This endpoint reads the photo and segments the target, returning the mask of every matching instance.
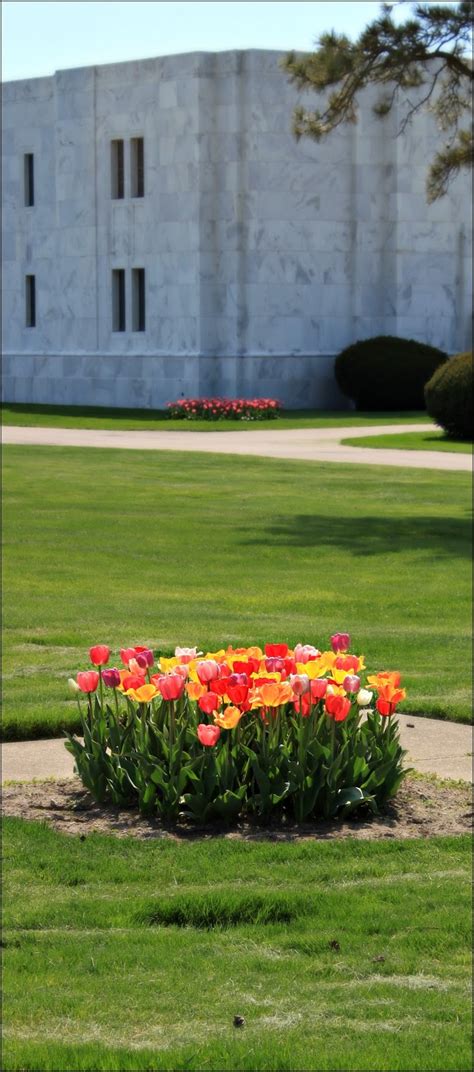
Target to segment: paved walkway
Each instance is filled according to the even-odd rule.
[[[472,727],[455,723],[412,716],[400,715],[399,719],[402,745],[408,750],[406,762],[421,772],[433,773],[443,778],[456,779],[470,782],[472,778]],[[50,777],[58,779],[73,776],[74,759],[65,748],[62,739],[6,743],[2,745],[2,781],[30,781],[35,778],[42,779]]]
[[[472,466],[472,455],[437,451],[374,449],[340,445],[342,439],[363,436],[429,430],[435,426],[419,423],[401,425],[387,424],[368,427],[349,427],[310,429],[279,429],[272,426],[266,429],[221,432],[167,431],[130,431],[4,426],[1,438],[5,444],[108,448],[135,450],[166,450],[245,455],[327,462],[385,465],[428,469],[470,471]]]

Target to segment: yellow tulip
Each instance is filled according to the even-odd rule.
[[[150,702],[158,693],[157,689],[152,683],[147,683],[136,689],[131,689],[126,692],[125,695],[130,696],[137,702],[144,703]]]

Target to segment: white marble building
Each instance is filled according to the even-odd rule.
[[[290,407],[331,407],[341,404],[332,369],[335,353],[354,340],[381,333],[417,338],[454,352],[470,346],[471,315],[470,178],[458,176],[447,197],[429,207],[424,196],[426,168],[440,137],[430,116],[417,117],[403,137],[396,137],[398,115],[377,121],[371,113],[372,91],[366,91],[358,124],[340,129],[324,143],[296,142],[291,133],[291,109],[301,97],[278,66],[282,53],[255,51],[199,53],[61,71],[50,77],[6,83],[3,88],[3,263],[4,398],[9,401],[159,407],[178,397],[210,394],[278,397]]]

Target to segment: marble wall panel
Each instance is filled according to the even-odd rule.
[[[315,94],[299,94],[279,68],[282,53],[249,51],[167,57],[58,72],[55,77],[6,86],[4,154],[6,265],[17,259],[16,271],[4,270],[7,352],[61,351],[71,357],[83,348],[112,357],[97,375],[77,359],[75,379],[87,395],[98,381],[116,399],[131,390],[149,406],[160,396],[141,387],[140,352],[149,363],[167,360],[166,379],[178,388],[186,373],[200,390],[210,384],[236,390],[262,376],[267,385],[280,383],[285,374],[288,397],[307,399],[309,368],[305,357],[318,351],[328,356],[356,338],[378,333],[410,333],[455,350],[468,339],[471,325],[471,263],[469,183],[461,176],[443,201],[428,207],[425,198],[426,165],[440,137],[431,118],[415,122],[402,140],[396,136],[401,111],[380,123],[370,112],[377,94],[366,92],[356,126],[340,129],[324,143],[296,142],[291,133],[291,111],[297,100],[314,107]],[[146,269],[147,327],[145,333],[111,332],[111,269],[116,266],[127,270],[127,325],[131,309],[130,268],[138,266]],[[130,137],[145,136],[145,199],[137,203],[130,198]],[[125,138],[125,202],[110,201],[110,138]],[[42,323],[35,330],[24,328],[24,275],[29,270],[37,272]],[[32,210],[23,208],[21,193],[23,152],[34,151],[39,200]],[[331,359],[314,367],[323,394],[328,397]],[[287,352],[298,365],[298,388],[292,386],[292,366],[278,356]],[[173,372],[173,361],[201,352],[201,371],[192,356]],[[41,382],[53,382],[55,377],[41,370]]]

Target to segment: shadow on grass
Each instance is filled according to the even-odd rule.
[[[243,536],[242,542],[247,545],[284,545],[290,547],[332,547],[356,556],[382,555],[416,550],[438,559],[455,556],[472,558],[472,525],[470,517],[462,518],[421,517],[413,518],[383,518],[375,516],[351,517],[326,517],[313,514],[283,517],[275,523],[269,525],[256,536]]]

